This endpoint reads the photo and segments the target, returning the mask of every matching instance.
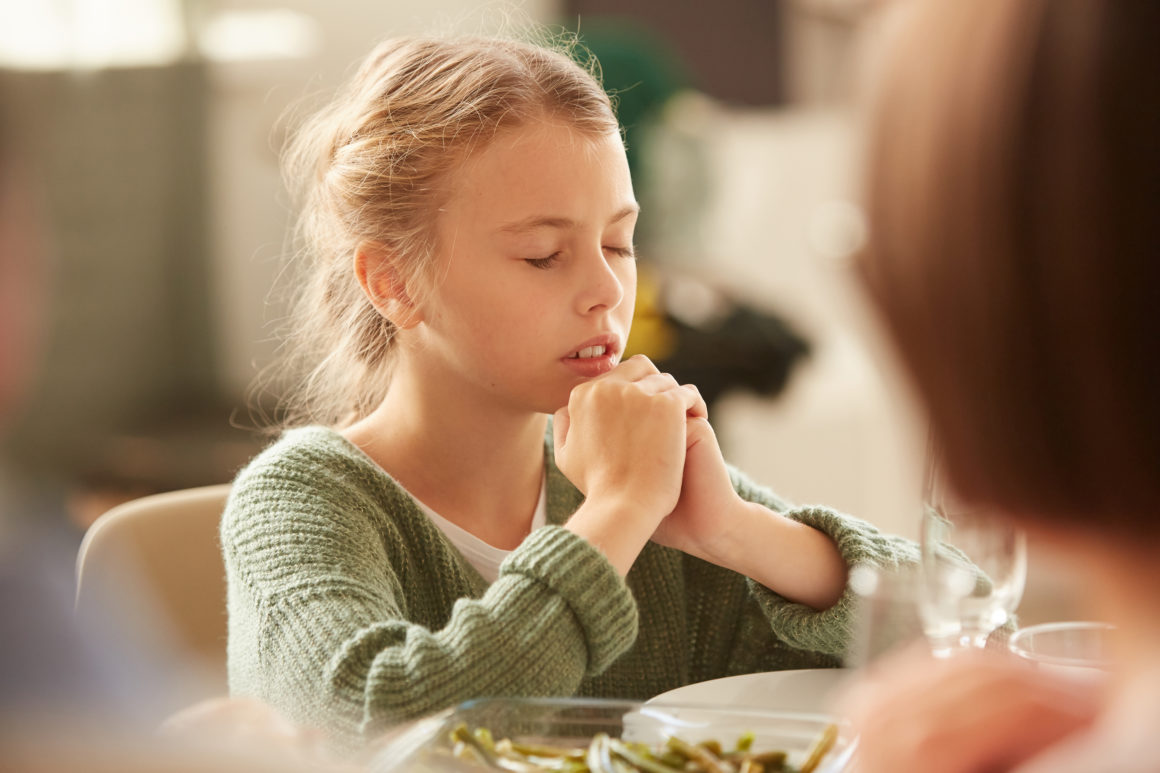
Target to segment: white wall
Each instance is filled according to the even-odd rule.
[[[649,164],[660,174],[681,164],[677,148],[696,145],[704,180],[699,199],[686,191],[670,204],[663,193],[677,188],[673,180],[658,179],[657,207],[665,210],[655,252],[677,267],[698,276],[748,303],[783,315],[811,341],[814,353],[794,374],[786,392],[772,400],[741,393],[723,398],[712,416],[728,458],[753,477],[797,502],[827,504],[867,519],[887,529],[912,536],[917,535],[921,434],[907,389],[843,257],[834,257],[835,245],[857,243],[861,221],[856,205],[858,168],[855,117],[849,109],[820,106],[748,111],[695,101],[675,111],[665,132],[681,135],[681,141],[662,140]]]

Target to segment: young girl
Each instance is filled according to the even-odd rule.
[[[515,41],[394,39],[373,52],[342,96],[301,131],[289,159],[305,187],[304,228],[313,274],[300,306],[304,323],[290,340],[315,367],[304,383],[293,428],[238,475],[221,530],[229,583],[229,667],[232,692],[267,699],[294,719],[354,740],[392,724],[479,696],[616,696],[642,699],[687,683],[749,671],[835,665],[847,642],[851,602],[844,589],[848,564],[913,561],[912,545],[823,508],[794,509],[725,466],[695,388],[678,385],[641,356],[618,362],[631,324],[635,279],[632,236],[638,209],[613,108],[595,79],[562,53]]]

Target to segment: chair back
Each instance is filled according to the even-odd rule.
[[[151,495],[122,504],[101,515],[87,531],[78,552],[76,608],[78,616],[130,621],[121,627],[126,635],[151,639],[142,645],[156,649],[160,640],[173,649],[174,660],[189,664],[200,673],[194,689],[180,700],[190,702],[228,692],[226,677],[226,648],[227,630],[225,573],[220,550],[219,523],[231,485],[224,484]]]

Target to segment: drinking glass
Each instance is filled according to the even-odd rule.
[[[856,608],[853,634],[844,662],[845,667],[858,668],[868,666],[887,654],[923,639],[924,630],[919,617],[917,599],[920,581],[918,566],[908,564],[898,567],[873,567],[864,563],[850,568],[849,585],[856,601]]]
[[[940,458],[933,448],[928,454],[924,487],[921,535],[922,565],[918,596],[920,616],[925,634],[935,655],[945,657],[965,648],[985,647],[989,634],[1009,621],[1022,596],[1027,571],[1026,538],[1022,531],[1007,521],[965,504],[947,483]]]

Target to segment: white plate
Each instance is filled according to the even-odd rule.
[[[803,669],[750,674],[723,678],[692,684],[663,693],[652,698],[647,703],[709,704],[736,708],[813,713],[828,713],[832,708],[831,702],[852,673],[851,669]]]

